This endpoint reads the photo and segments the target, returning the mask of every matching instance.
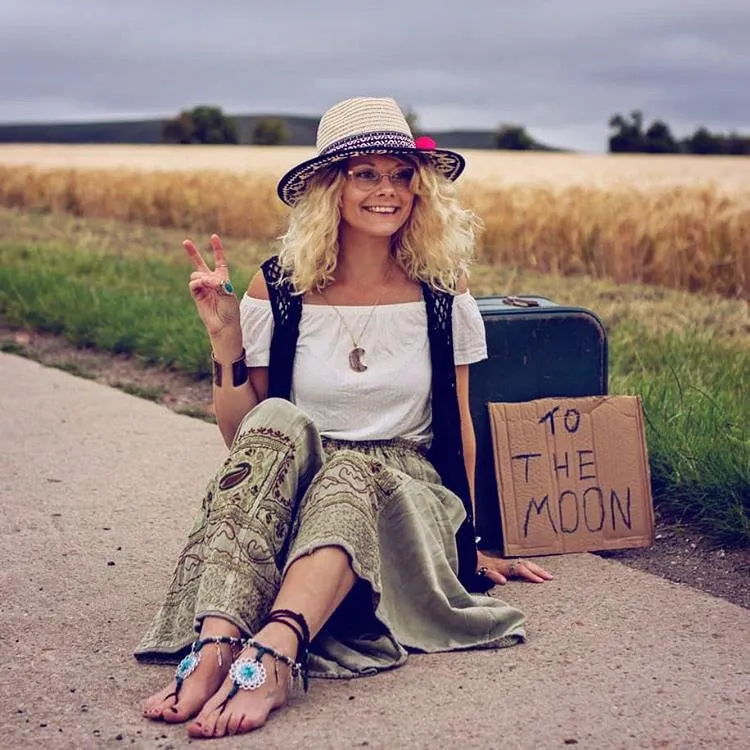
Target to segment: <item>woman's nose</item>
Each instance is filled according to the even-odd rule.
[[[381,175],[381,178],[376,189],[378,193],[395,193],[395,188],[392,182],[389,174],[385,173]]]

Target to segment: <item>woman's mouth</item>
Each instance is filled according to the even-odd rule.
[[[365,206],[363,210],[373,213],[388,215],[394,214],[398,211],[398,207],[392,206]]]

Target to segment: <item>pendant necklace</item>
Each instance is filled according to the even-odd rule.
[[[352,344],[352,348],[348,354],[348,360],[350,368],[355,372],[363,372],[368,369],[367,365],[362,361],[367,351],[359,344],[373,316],[375,310],[379,305],[381,301],[385,290],[385,286],[390,278],[392,267],[390,265],[388,270],[384,276],[381,291],[370,311],[356,339],[339,309],[328,300],[323,290],[319,290],[324,302],[334,309],[351,340]]]

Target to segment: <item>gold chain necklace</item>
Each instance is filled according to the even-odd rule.
[[[390,264],[388,270],[384,276],[380,293],[370,310],[368,315],[356,339],[339,309],[328,300],[324,291],[321,288],[320,293],[324,301],[335,311],[348,334],[352,343],[352,348],[348,354],[348,360],[350,368],[356,372],[363,372],[368,369],[367,365],[362,361],[367,351],[359,344],[373,316],[375,310],[381,301],[391,274],[392,266]]]

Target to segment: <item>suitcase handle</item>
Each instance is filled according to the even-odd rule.
[[[540,302],[534,299],[515,296],[506,296],[501,299],[502,303],[510,306],[523,308],[538,307],[540,306]]]

